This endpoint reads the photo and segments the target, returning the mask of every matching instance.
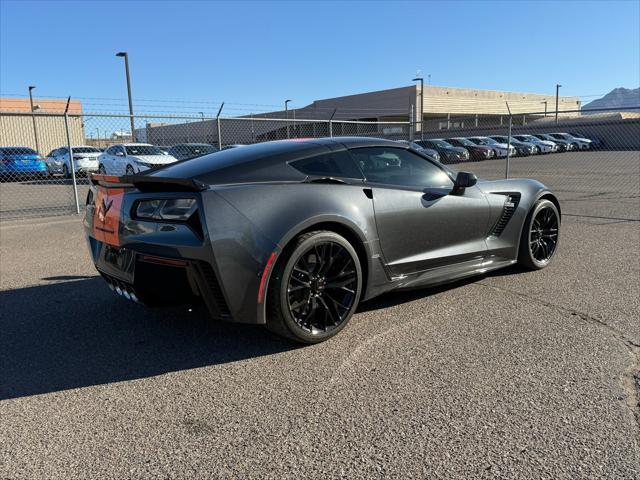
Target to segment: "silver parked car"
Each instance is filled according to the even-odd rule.
[[[572,145],[574,150],[589,150],[591,147],[591,140],[585,138],[581,138],[575,137],[567,133],[550,133],[549,135],[554,138],[561,140],[564,140],[568,142]]]
[[[558,147],[556,143],[552,142],[553,141],[542,140],[532,135],[525,134],[513,135],[518,140],[535,145],[538,149],[538,153],[544,154],[545,153],[554,153],[558,151]]]
[[[398,143],[404,144],[409,146],[415,150],[420,151],[428,156],[434,160],[440,162],[440,157],[439,153],[435,150],[422,146],[414,142],[410,141],[402,140],[398,140]]]
[[[76,175],[86,175],[90,173],[96,173],[98,170],[98,158],[101,153],[100,149],[90,146],[72,146],[73,164],[73,168]],[[68,147],[61,147],[49,153],[45,160],[47,165],[47,169],[50,176],[60,174],[67,178],[71,178],[71,161]]]

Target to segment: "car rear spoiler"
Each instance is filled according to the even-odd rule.
[[[175,178],[170,178],[157,176],[141,175],[130,175],[121,177],[113,175],[95,174],[90,177],[91,184],[102,186],[106,188],[130,188],[134,187],[141,191],[146,192],[183,191],[198,192],[208,189],[208,185],[193,179]]]

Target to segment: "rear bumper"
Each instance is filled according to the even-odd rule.
[[[241,323],[265,323],[264,306],[258,299],[261,277],[269,257],[278,247],[255,228],[253,224],[226,201],[214,192],[172,191],[181,187],[173,183],[167,186],[168,191],[144,192],[144,183],[140,184],[141,191],[129,184],[117,189],[119,178],[93,175],[86,211],[84,224],[92,259],[97,269],[117,293],[125,297],[126,292],[142,303],[149,305],[184,304],[202,301],[214,317]],[[197,220],[185,222],[159,222],[136,219],[131,213],[137,200],[186,196],[196,198],[198,202]],[[155,183],[154,188],[162,188],[162,183]],[[108,204],[108,215],[103,213]],[[103,183],[115,186],[105,188]]]
[[[213,318],[221,320],[231,320],[232,316],[213,267],[207,262],[203,260],[175,258],[149,254],[124,247],[113,247],[88,236],[90,249],[96,268],[113,291],[124,298],[149,306],[160,306],[204,303]]]

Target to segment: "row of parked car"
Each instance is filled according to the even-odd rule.
[[[140,173],[146,170],[178,161],[197,157],[218,151],[217,147],[202,143],[192,143],[180,144],[168,147],[161,147],[144,143],[124,143],[110,146],[104,150],[91,146],[73,146],[71,154],[66,146],[55,149],[43,158],[35,150],[25,147],[0,147],[0,177],[35,176],[50,177],[56,175],[71,177],[71,167],[77,176],[92,173],[101,173],[119,175]],[[443,163],[454,163],[486,160],[506,157],[508,151],[510,156],[521,156],[579,150],[588,150],[598,146],[596,141],[575,133],[551,133],[549,134],[515,134],[510,140],[504,135],[461,137],[408,141],[400,141],[422,151],[432,158]],[[223,149],[239,147],[243,145],[227,145]]]
[[[207,144],[181,144],[165,148],[143,143],[130,143],[113,145],[105,149],[85,145],[73,146],[71,155],[68,147],[61,147],[53,150],[46,157],[42,157],[33,149],[26,147],[0,147],[0,176],[4,178],[19,177],[51,177],[55,175],[61,175],[67,178],[71,177],[72,164],[76,175],[86,175],[90,173],[128,174],[139,173],[145,170],[162,165],[200,156],[217,151],[217,147]]]
[[[409,144],[414,148],[420,150],[432,158],[443,163],[457,163],[469,161],[478,161],[502,158],[509,156],[523,156],[580,150],[588,150],[597,146],[595,141],[576,133],[563,133],[537,134],[517,134],[512,136],[509,142],[507,135],[501,135],[441,138],[399,142]]]

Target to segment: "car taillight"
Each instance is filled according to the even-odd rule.
[[[174,198],[172,199],[142,200],[137,202],[134,208],[135,216],[141,219],[175,221],[187,221],[192,214],[197,210],[197,203],[195,199],[191,198]]]

